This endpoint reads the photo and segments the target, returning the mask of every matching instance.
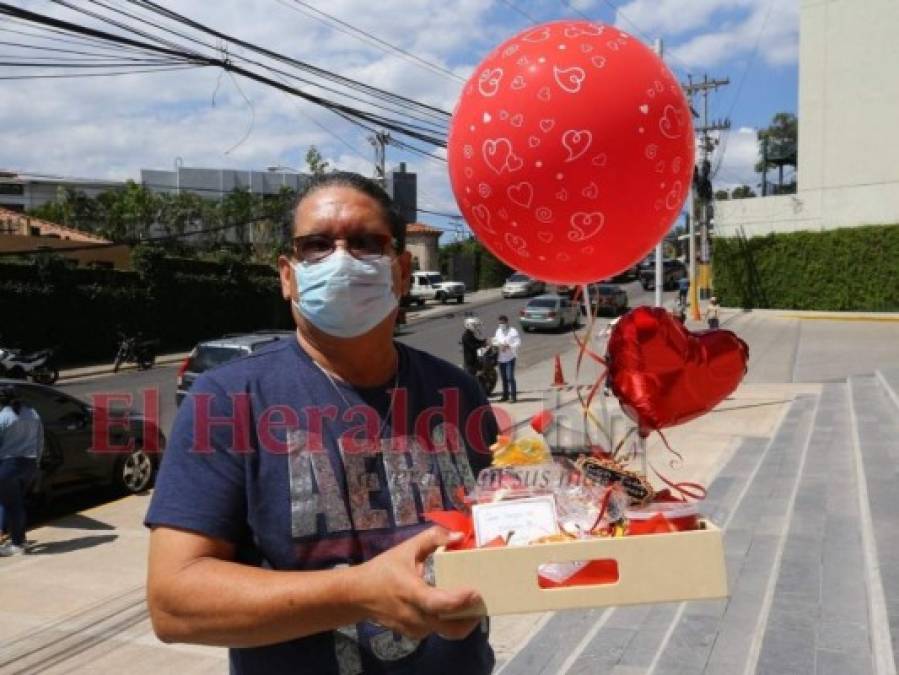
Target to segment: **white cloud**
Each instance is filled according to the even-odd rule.
[[[748,56],[758,43],[758,60],[769,65],[781,65],[795,63],[798,57],[798,25],[799,9],[797,0],[633,0],[619,8],[616,17],[616,25],[632,33],[636,28],[649,37],[661,37],[669,41],[666,50],[678,62],[691,68],[696,67],[710,68],[732,59]]]
[[[712,167],[718,165],[719,169],[714,181],[715,189],[731,189],[740,185],[748,185],[758,192],[756,184],[760,182],[760,175],[754,172],[754,166],[758,158],[757,130],[749,127],[743,127],[736,130],[731,130],[726,137],[722,137],[712,157]]]

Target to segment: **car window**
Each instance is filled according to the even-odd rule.
[[[23,402],[36,410],[44,424],[52,424],[65,423],[84,414],[86,408],[83,403],[58,392],[28,387],[19,387],[19,391]]]
[[[519,274],[514,274],[509,277],[508,281],[513,282],[527,282],[531,279],[527,275]]]
[[[441,275],[437,274],[428,275],[427,279],[431,285],[438,285],[442,283],[442,279]]]
[[[600,295],[612,295],[616,293],[618,289],[612,286],[600,286],[598,290]]]
[[[546,308],[553,309],[557,307],[557,301],[552,299],[535,299],[528,302],[527,308]]]
[[[255,343],[251,345],[250,349],[254,352],[261,348],[269,345],[278,340],[280,338],[272,338],[272,339],[259,342]]]
[[[247,353],[243,348],[237,347],[209,346],[201,346],[197,351],[196,355],[192,358],[188,366],[188,370],[196,373],[200,373],[239,357]]]

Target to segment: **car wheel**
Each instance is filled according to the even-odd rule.
[[[142,449],[138,449],[117,461],[114,477],[114,481],[117,487],[126,493],[135,494],[146,490],[151,484],[154,472],[153,462],[148,454]]]
[[[58,370],[55,368],[43,367],[34,371],[32,375],[32,379],[39,384],[48,385],[52,385],[57,381],[59,374]]]
[[[420,298],[419,298],[415,300],[418,307],[419,307],[423,306],[425,302],[424,299]]]
[[[464,295],[460,295],[457,299],[457,304],[463,304],[464,302]]]
[[[441,302],[442,304],[446,304],[447,300],[447,295],[443,292],[438,292],[435,296],[435,300]]]

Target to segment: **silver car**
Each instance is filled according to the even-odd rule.
[[[545,283],[522,273],[515,273],[508,278],[502,288],[502,293],[504,298],[517,297],[527,297],[545,292],[546,288]]]
[[[532,298],[521,311],[519,319],[521,327],[525,331],[536,329],[561,329],[567,326],[576,326],[579,318],[579,308],[567,298],[557,295],[547,294]]]

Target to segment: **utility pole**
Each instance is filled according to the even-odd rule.
[[[710,263],[709,232],[711,205],[713,194],[711,185],[710,164],[709,158],[718,142],[710,133],[730,129],[731,124],[729,119],[710,121],[708,115],[708,102],[709,94],[730,83],[729,78],[719,79],[711,79],[705,74],[702,81],[693,82],[692,76],[688,78],[688,83],[682,86],[688,98],[692,103],[694,93],[702,96],[703,101],[702,124],[695,129],[700,139],[700,168],[697,177],[694,181],[694,204],[699,216],[700,230],[700,260],[698,280],[691,278],[691,294],[692,318],[696,320],[700,319],[698,299],[706,299],[711,296],[709,261]],[[699,291],[697,298],[696,287]]]
[[[381,186],[386,188],[386,147],[390,140],[390,135],[387,131],[381,130],[377,130],[373,136],[369,136],[368,140],[374,149],[374,158],[375,168],[374,178]]]

